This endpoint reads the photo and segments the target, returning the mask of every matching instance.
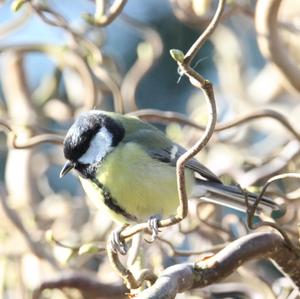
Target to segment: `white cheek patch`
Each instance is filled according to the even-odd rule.
[[[112,144],[112,140],[113,138],[111,133],[104,127],[102,127],[99,132],[95,135],[91,141],[88,150],[77,160],[80,162],[84,164],[93,164],[102,160],[112,149],[111,144]]]

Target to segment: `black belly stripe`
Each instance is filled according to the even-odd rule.
[[[126,218],[132,221],[137,221],[137,217],[134,216],[130,214],[123,208],[119,206],[114,198],[112,197],[110,192],[109,191],[98,179],[94,178],[91,180],[96,184],[98,188],[102,190],[102,192],[104,200],[105,205],[118,214],[120,214]]]

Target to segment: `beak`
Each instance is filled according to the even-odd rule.
[[[75,164],[72,162],[71,161],[67,161],[64,165],[60,173],[60,178],[61,178],[65,175],[71,170],[74,168]]]

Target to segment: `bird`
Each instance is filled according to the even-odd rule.
[[[90,199],[101,209],[106,210],[115,222],[128,225],[138,223],[147,222],[152,223],[152,229],[157,231],[157,222],[161,219],[175,215],[179,204],[176,175],[176,163],[179,157],[186,152],[186,149],[170,139],[157,127],[134,116],[123,115],[115,112],[109,112],[98,110],[92,110],[81,113],[69,129],[63,143],[63,150],[66,161],[60,173],[61,178],[73,169],[78,175],[83,188]],[[226,185],[210,170],[193,157],[185,163],[185,181],[188,198],[201,198],[225,206],[244,211],[246,211],[245,194],[238,186]],[[285,213],[282,206],[277,204],[268,197],[263,197],[257,209],[256,213],[263,213],[276,219]],[[247,196],[249,201],[253,203],[257,195],[249,192]]]

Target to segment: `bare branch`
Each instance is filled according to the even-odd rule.
[[[127,2],[127,0],[115,0],[106,13],[104,15],[104,7],[103,0],[96,0],[96,10],[94,16],[93,16],[89,14],[85,14],[84,13],[83,18],[92,25],[99,26],[106,26],[113,22],[120,14],[125,6]]]
[[[122,15],[122,19],[136,31],[144,38],[145,42],[139,45],[137,49],[137,58],[135,62],[126,74],[122,82],[121,89],[121,93],[123,97],[124,102],[125,112],[133,111],[138,109],[136,103],[136,92],[138,85],[141,81],[143,77],[147,74],[161,56],[163,51],[163,43],[160,36],[157,31],[141,22],[126,15]]]
[[[215,14],[213,18],[209,24],[204,31],[196,41],[190,48],[186,54],[184,58],[184,65],[189,66],[199,50],[200,50],[203,45],[208,39],[211,36],[219,22],[225,7],[225,0],[219,0],[218,6]]]
[[[217,123],[214,131],[219,132],[225,130],[262,118],[271,118],[279,122],[300,142],[300,134],[294,126],[293,126],[285,115],[277,111],[269,109],[261,109],[263,110],[254,111],[242,116],[239,116],[231,121],[226,122],[222,123]],[[200,130],[205,130],[205,127],[194,122],[183,115],[179,113],[168,111],[163,111],[152,109],[141,109],[128,114],[140,117],[140,118],[148,121],[171,122],[176,122],[185,125],[187,125]]]
[[[45,260],[49,262],[52,267],[59,270],[59,266],[57,262],[51,254],[45,250],[45,249],[41,242],[34,240],[31,233],[27,230],[17,212],[10,208],[7,202],[7,198],[6,193],[3,187],[1,185],[0,188],[0,202],[3,209],[6,215],[11,222],[21,234],[25,240],[28,246],[34,254],[40,258]]]
[[[277,20],[279,9],[282,2],[281,0],[271,0],[267,1],[263,0],[259,0],[256,5],[255,18],[255,27],[256,27],[258,43],[263,55],[269,60],[271,60],[285,79],[283,83],[287,86],[291,86],[299,92],[300,90],[300,69],[295,61],[292,60],[290,55],[287,53],[288,49],[283,43],[281,39],[278,31],[278,27]]]
[[[42,283],[39,288],[34,291],[33,299],[37,299],[41,297],[43,291],[47,289],[53,289],[74,288],[79,290],[85,297],[89,298],[106,299],[104,298],[120,299],[124,298],[126,292],[128,291],[123,284],[108,284],[100,282],[95,276],[87,273],[84,274],[79,272],[74,273],[64,273],[53,279],[47,280]]]
[[[281,268],[294,282],[299,288],[300,284],[300,261],[297,255],[288,247],[284,241],[278,234],[269,232],[260,232],[248,235],[233,242],[212,257],[198,262],[194,264],[180,264],[168,268],[161,273],[154,285],[139,294],[136,299],[148,299],[152,298],[158,299],[162,298],[167,299],[175,298],[176,294],[195,288],[203,287],[219,281],[227,276],[237,269],[241,265],[250,260],[260,258],[272,258]]]

